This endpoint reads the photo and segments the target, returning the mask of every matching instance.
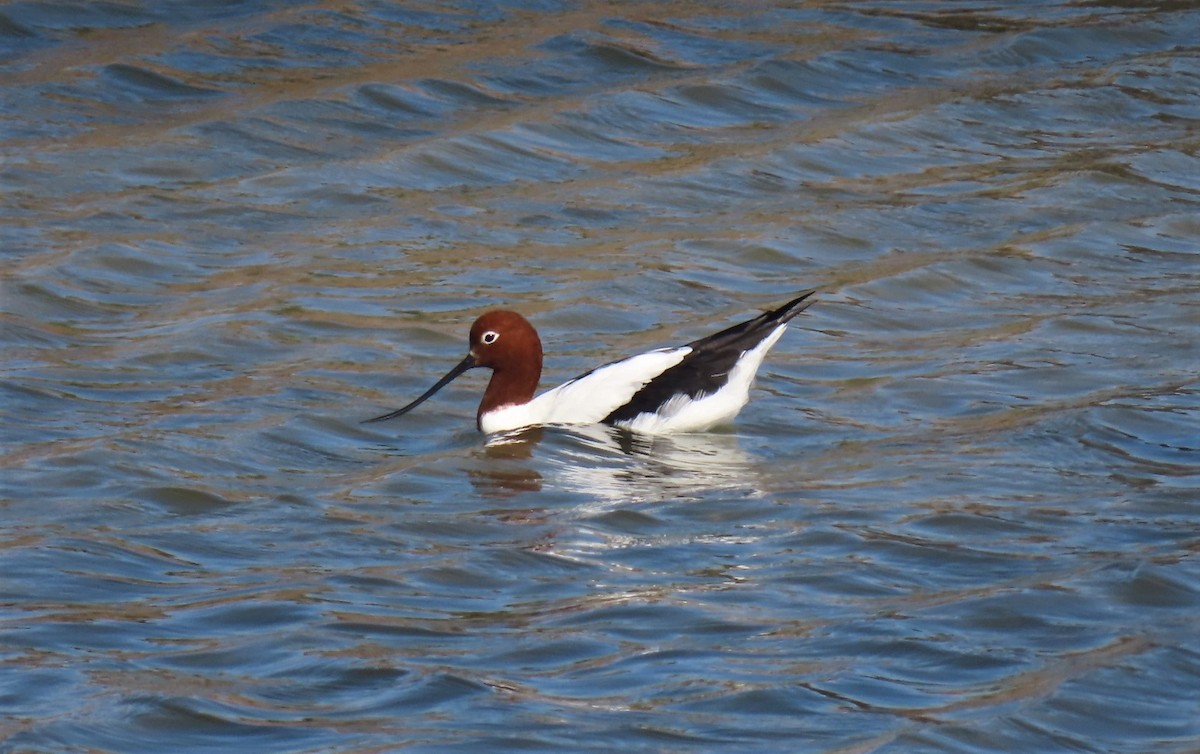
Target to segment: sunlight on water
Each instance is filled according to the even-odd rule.
[[[907,752],[1189,752],[1200,748],[1200,645],[1197,641],[1200,454],[1200,245],[1200,12],[1183,3],[880,3],[704,4],[26,3],[0,5],[0,298],[3,545],[0,549],[0,749],[7,751],[520,751],[529,750]],[[484,377],[472,372],[394,423],[359,424],[416,396],[462,357],[471,320],[490,307],[519,309],[542,332],[549,386],[626,354],[691,341],[818,285],[823,291],[774,348],[735,427],[704,435],[649,438],[588,426],[483,438],[473,428]]]

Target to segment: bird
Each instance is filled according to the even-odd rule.
[[[401,408],[363,422],[382,422],[407,414],[463,373],[474,368],[489,368],[493,372],[476,413],[476,427],[485,434],[508,432],[534,426],[606,424],[637,433],[654,435],[699,432],[730,422],[748,402],[750,386],[767,353],[781,337],[790,321],[814,303],[815,288],[757,317],[681,346],[649,351],[597,367],[535,397],[542,371],[543,348],[535,328],[519,313],[506,310],[488,311],[477,318],[470,329],[468,355],[417,399]]]

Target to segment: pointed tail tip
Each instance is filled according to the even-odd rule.
[[[777,318],[780,322],[785,323],[804,311],[817,301],[812,297],[822,289],[815,287],[810,289],[802,291],[798,296],[771,312],[769,316],[773,319]]]

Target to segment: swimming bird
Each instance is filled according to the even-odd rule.
[[[482,367],[493,371],[477,412],[477,427],[484,433],[504,432],[535,425],[574,425],[602,423],[646,434],[666,434],[702,431],[732,420],[749,400],[749,388],[766,354],[781,337],[789,321],[811,305],[815,288],[760,316],[682,346],[654,350],[601,366],[534,397],[542,372],[543,348],[535,328],[519,313],[503,310],[486,312],[474,321],[470,331],[468,355],[420,397],[403,407],[365,422],[385,421],[408,413],[467,370]]]

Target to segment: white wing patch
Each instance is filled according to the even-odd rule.
[[[590,424],[600,422],[616,409],[629,402],[633,395],[655,377],[681,362],[693,349],[685,347],[658,349],[605,365],[537,396],[527,404],[503,407],[481,416],[481,430],[487,434],[538,424]]]

